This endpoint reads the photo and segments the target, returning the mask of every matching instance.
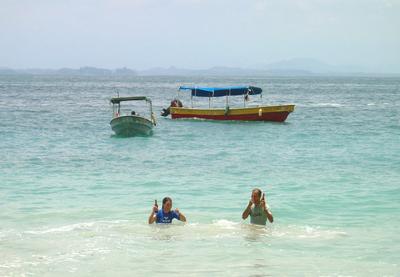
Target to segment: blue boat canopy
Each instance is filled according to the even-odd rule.
[[[178,89],[181,90],[191,90],[191,94],[192,96],[201,97],[219,97],[226,96],[249,95],[255,95],[260,94],[262,93],[262,89],[257,87],[251,86],[246,86],[224,87],[190,87],[182,86]]]

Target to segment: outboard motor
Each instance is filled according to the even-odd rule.
[[[183,107],[183,105],[181,101],[177,99],[175,99],[170,102],[170,106],[167,109],[163,108],[161,114],[161,116],[165,117],[169,115],[170,113],[170,107]]]
[[[166,108],[168,109],[163,108],[161,114],[161,116],[166,117],[170,114],[170,107]]]

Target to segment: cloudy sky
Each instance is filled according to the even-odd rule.
[[[400,0],[0,0],[0,67],[25,68],[50,68],[90,66],[113,68],[126,66],[135,69],[172,66],[195,69],[217,66],[250,67],[295,58],[311,58],[334,65],[352,65],[377,72],[400,72]]]

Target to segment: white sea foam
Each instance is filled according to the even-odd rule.
[[[87,230],[105,229],[120,225],[124,225],[122,223],[130,222],[127,220],[115,220],[113,221],[104,221],[88,222],[84,222],[72,224],[56,227],[51,227],[53,228],[35,230],[25,231],[24,233],[28,234],[32,234],[36,235],[52,233],[60,233],[76,231]]]
[[[27,231],[24,233],[31,234],[39,234],[56,233],[69,232],[77,230],[87,230],[91,228],[95,223],[96,222],[88,222],[86,223],[79,223],[68,225],[57,227],[41,230],[37,230]]]
[[[280,225],[279,228],[274,229],[273,236],[282,237],[294,238],[309,239],[319,238],[320,239],[332,239],[342,237],[347,235],[347,233],[343,231],[326,229],[319,227],[290,225],[285,227]]]
[[[234,229],[238,227],[239,223],[230,221],[229,220],[221,219],[219,220],[217,220],[213,221],[213,225],[216,226],[221,227],[225,229]]]

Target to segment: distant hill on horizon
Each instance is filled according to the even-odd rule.
[[[85,66],[78,69],[67,68],[55,69],[41,69],[37,68],[25,69],[15,69],[0,67],[0,75],[56,75],[77,76],[136,76],[137,72],[134,70],[125,67],[121,68],[113,69],[115,70]]]
[[[318,75],[327,76],[331,75],[336,76],[344,76],[348,75],[353,76],[382,76],[400,76],[400,72],[388,73],[383,73],[366,71],[359,67],[353,66],[336,66],[324,63],[315,59],[297,58],[266,64],[258,64],[254,65],[249,68],[233,67],[217,66],[206,69],[192,69],[178,68],[174,66],[166,67],[157,67],[144,70],[136,70],[127,68],[107,69],[87,66],[76,69],[69,68],[53,69],[15,69],[0,67],[0,75],[56,75],[79,76],[320,76]]]
[[[326,74],[349,73],[370,73],[372,72],[367,72],[361,67],[345,65],[337,66],[325,63],[315,59],[307,58],[294,58],[292,59],[284,60],[272,63],[266,64],[258,64],[253,67],[258,69],[280,71],[292,70],[294,71],[298,70],[302,71],[311,72],[315,74]]]

